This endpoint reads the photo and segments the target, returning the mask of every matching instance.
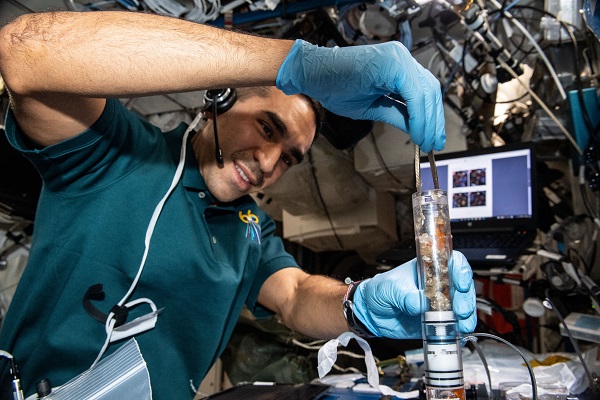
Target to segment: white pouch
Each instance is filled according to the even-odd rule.
[[[52,393],[44,399],[52,400],[120,400],[124,399],[151,400],[152,395],[149,375],[146,364],[142,356],[138,345],[135,339],[130,339],[113,353],[97,363],[94,367],[77,376],[58,388],[53,389]],[[36,399],[35,394],[26,400]]]

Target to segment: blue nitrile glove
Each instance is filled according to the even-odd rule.
[[[419,146],[423,152],[443,149],[446,141],[443,104],[439,81],[413,58],[409,51],[399,42],[387,42],[373,45],[353,46],[338,48],[320,47],[298,39],[294,43],[279,70],[276,82],[276,86],[288,95],[302,93],[312,97],[333,113],[354,119],[383,121],[408,133],[412,141]],[[396,100],[406,103],[404,106]]]
[[[372,278],[359,283],[354,295],[354,312],[356,316],[375,336],[403,339],[417,339],[422,338],[421,324],[421,305],[418,287],[417,263],[414,259],[387,272],[379,274]],[[474,330],[477,322],[476,307],[476,298],[471,268],[463,254],[454,250],[450,263],[450,272],[453,283],[453,310],[458,320],[459,330],[464,333],[469,333]]]

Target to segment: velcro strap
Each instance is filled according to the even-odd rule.
[[[104,313],[91,303],[94,301],[101,301],[105,299],[105,295],[102,284],[96,284],[89,287],[84,296],[82,302],[84,310],[92,317],[100,323],[105,324],[109,314]],[[111,312],[114,313],[115,327],[123,325],[127,319],[128,313],[128,307],[116,305],[112,307]]]
[[[122,306],[116,305],[112,307],[111,311],[114,315],[115,323],[115,328],[120,326],[124,324],[126,322],[128,315],[128,308],[125,306]]]

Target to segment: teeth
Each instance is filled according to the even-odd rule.
[[[249,180],[242,170],[237,166],[236,167],[236,168],[239,173],[243,179],[244,181],[249,182]]]

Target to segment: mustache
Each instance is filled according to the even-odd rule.
[[[262,186],[264,182],[265,178],[265,174],[261,169],[259,163],[250,155],[242,153],[236,153],[232,155],[232,160],[237,163],[242,164],[250,171],[253,176],[254,174],[255,182],[255,186]]]

